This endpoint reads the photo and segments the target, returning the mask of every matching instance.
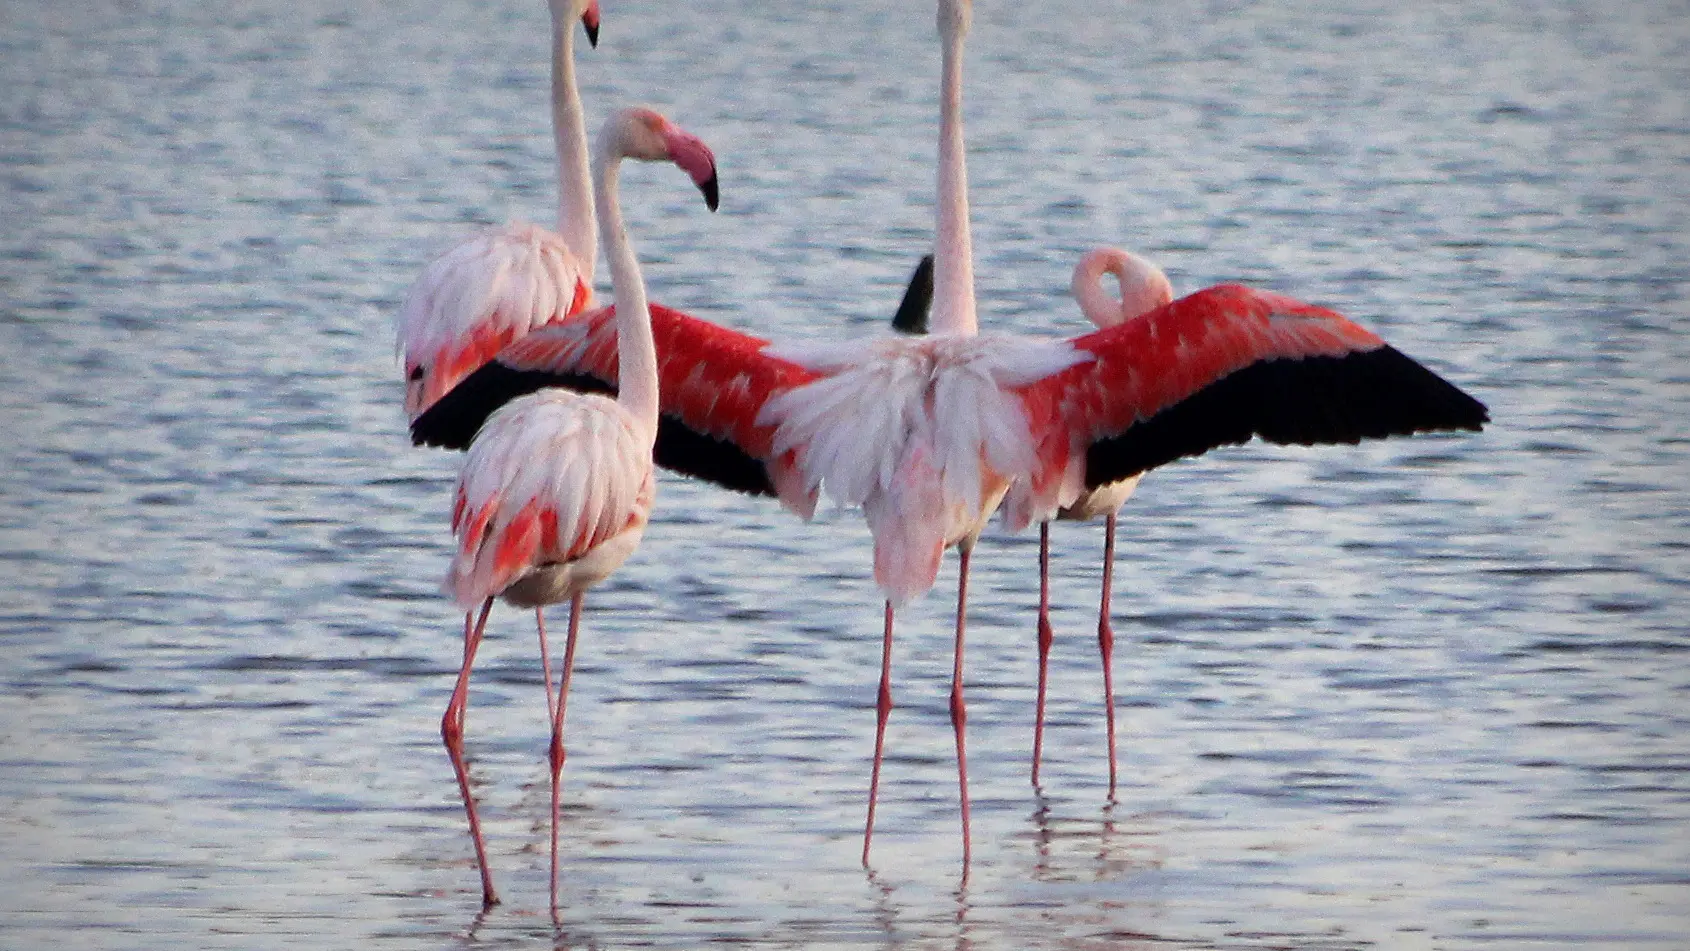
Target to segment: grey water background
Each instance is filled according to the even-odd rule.
[[[529,616],[500,609],[470,700],[470,752],[504,904],[485,917],[438,723],[456,665],[460,621],[439,594],[454,456],[405,445],[389,319],[423,261],[482,222],[553,217],[544,6],[535,0],[439,4],[80,2],[0,6],[0,946],[98,948],[802,947],[807,948],[1684,948],[1690,925],[1690,9],[1681,2],[979,2],[965,72],[982,324],[1037,333],[1074,331],[1067,270],[1085,247],[1112,242],[1151,255],[1183,290],[1236,279],[1341,309],[1487,401],[1496,419],[1487,433],[1309,450],[1246,445],[1153,472],[1123,515],[1115,601],[1124,786],[1108,807],[1094,636],[1101,528],[1057,526],[1053,697],[1043,793],[1029,786],[1036,542],[993,531],[978,553],[968,660],[976,867],[959,890],[954,770],[946,711],[954,558],[933,594],[904,612],[874,873],[856,864],[872,730],[879,610],[861,518],[828,510],[809,526],[762,502],[666,478],[644,547],[590,602],[571,710],[560,929],[545,915],[544,708]],[[723,207],[712,217],[673,168],[628,171],[629,225],[655,299],[772,338],[878,333],[931,230],[938,48],[927,3],[606,2],[602,48],[579,53],[591,121],[625,102],[649,101],[715,146]]]

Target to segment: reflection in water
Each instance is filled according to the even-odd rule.
[[[1102,804],[1098,821],[1071,818],[1052,820],[1051,800],[1039,792],[1032,815],[1037,859],[1032,867],[1032,877],[1039,881],[1060,882],[1088,880],[1096,882],[1125,880],[1137,872],[1162,867],[1161,854],[1155,843],[1156,830],[1148,813],[1128,817],[1126,831],[1119,830],[1113,802]],[[1095,840],[1095,851],[1085,851]],[[1053,844],[1062,847],[1059,853],[1053,850]]]
[[[955,917],[956,931],[956,939],[955,946],[958,951],[965,951],[974,947],[973,934],[968,915],[970,908],[968,894],[967,877],[965,872],[964,879],[955,891],[956,909]]]
[[[871,869],[864,869],[865,879],[874,893],[875,916],[880,923],[884,940],[891,946],[899,946],[913,938],[937,939],[946,946],[961,950],[975,947],[969,918],[970,906],[968,885],[960,882],[949,894],[955,910],[941,928],[939,918],[933,917],[934,908],[925,904],[900,908],[897,887]],[[899,927],[900,916],[910,925]]]
[[[894,886],[882,880],[872,868],[864,868],[866,880],[873,894],[874,906],[874,918],[879,925],[879,929],[888,943],[895,943],[899,938],[897,924],[896,906],[893,900]]]
[[[1146,814],[1129,816],[1123,831],[1113,803],[1103,803],[1096,820],[1077,818],[1052,818],[1053,801],[1041,791],[1036,794],[1036,807],[1031,814],[1035,852],[1029,879],[1048,884],[1088,883],[1105,887],[1098,895],[1095,908],[1084,904],[1074,907],[1059,905],[1041,907],[1038,914],[1045,927],[1061,933],[1087,933],[1107,939],[1112,947],[1132,948],[1177,946],[1179,938],[1161,933],[1151,926],[1165,917],[1153,892],[1141,892],[1133,887],[1134,878],[1162,869],[1164,854],[1155,841],[1158,833],[1153,816]]]

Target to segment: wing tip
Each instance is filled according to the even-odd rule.
[[[460,450],[467,449],[480,429],[495,410],[519,397],[552,387],[559,387],[581,392],[612,392],[612,388],[591,376],[514,369],[496,360],[484,365],[466,377],[410,423],[410,436],[414,446]]]
[[[1341,444],[1435,432],[1482,431],[1492,418],[1486,405],[1440,375],[1392,347],[1386,346],[1340,355],[1269,360],[1245,367],[1087,447],[1086,485],[1093,489],[1177,460],[1258,438],[1271,443],[1297,445]]]

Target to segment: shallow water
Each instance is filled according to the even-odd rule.
[[[1038,332],[1073,328],[1066,273],[1080,250],[1103,241],[1148,253],[1185,289],[1238,279],[1341,309],[1490,403],[1487,433],[1305,451],[1251,444],[1152,473],[1124,514],[1115,611],[1124,783],[1109,807],[1093,636],[1101,528],[1058,525],[1053,697],[1043,794],[1029,786],[1036,540],[993,533],[976,558],[968,662],[976,856],[962,890],[947,708],[952,560],[934,593],[905,612],[873,874],[856,863],[872,728],[879,613],[861,518],[837,511],[801,525],[771,505],[667,479],[644,547],[590,602],[570,717],[561,929],[545,915],[544,708],[529,618],[501,609],[470,700],[470,754],[504,904],[485,916],[437,722],[455,669],[460,622],[439,595],[454,456],[406,448],[388,321],[421,262],[478,222],[553,215],[542,4],[206,5],[164,1],[9,8],[0,37],[0,414],[0,639],[0,946],[109,948],[482,947],[1412,948],[1683,947],[1690,927],[1690,341],[1690,28],[1681,5],[1658,0],[1593,11],[1576,4],[979,4],[967,68],[968,132],[983,323]],[[723,212],[711,217],[672,171],[629,169],[629,225],[656,299],[773,337],[859,335],[884,320],[930,235],[937,45],[924,7],[609,2],[601,49],[580,54],[589,114],[644,99],[708,139],[722,162]]]

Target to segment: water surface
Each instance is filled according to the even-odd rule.
[[[501,609],[470,701],[470,756],[505,904],[485,916],[437,722],[454,673],[459,621],[439,594],[454,456],[405,446],[389,319],[423,261],[481,222],[553,216],[542,4],[154,3],[12,5],[0,41],[0,415],[0,758],[0,946],[116,948],[768,947],[907,948],[1681,948],[1690,934],[1690,341],[1690,30],[1681,5],[1660,0],[1595,10],[1571,3],[979,3],[967,67],[967,117],[983,324],[1059,334],[1079,321],[1064,288],[1077,253],[1100,241],[1135,248],[1163,264],[1181,290],[1238,279],[1343,310],[1490,403],[1487,433],[1312,450],[1246,445],[1153,473],[1123,518],[1115,618],[1125,784],[1108,807],[1094,640],[1100,528],[1058,526],[1053,696],[1043,792],[1028,785],[1033,677],[1034,538],[990,536],[977,557],[969,664],[976,865],[961,891],[947,691],[952,561],[933,594],[905,612],[873,874],[856,864],[872,727],[879,610],[861,518],[831,511],[805,526],[771,505],[667,478],[644,547],[591,601],[570,716],[561,930],[545,916],[544,709],[529,619]],[[630,168],[627,214],[655,299],[768,336],[840,338],[878,331],[931,233],[937,51],[922,4],[607,3],[602,47],[580,54],[589,114],[645,100],[707,138],[721,159],[723,211],[711,217],[672,169]]]

